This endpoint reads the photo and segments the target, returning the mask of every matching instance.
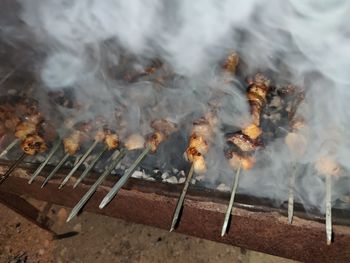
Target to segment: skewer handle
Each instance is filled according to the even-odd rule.
[[[103,199],[99,206],[100,209],[104,208],[114,197],[119,191],[121,188],[127,181],[131,176],[139,164],[146,156],[150,151],[151,150],[151,146],[149,143],[146,148],[144,150],[135,161],[126,171],[124,174]]]
[[[170,232],[172,232],[175,228],[181,209],[182,208],[185,197],[190,183],[194,173],[194,165],[192,164],[184,185],[184,187],[178,200],[174,213],[171,225]]]
[[[96,164],[101,157],[107,150],[107,145],[95,158],[91,163],[91,164],[88,165],[84,171],[80,176],[73,186],[73,188],[76,188],[83,179],[88,175],[91,170]]]
[[[236,192],[238,185],[240,173],[241,167],[241,162],[240,162],[237,170],[236,173],[233,185],[232,186],[231,195],[229,203],[225,216],[224,222],[222,227],[221,236],[224,236],[227,230],[228,223],[233,209],[234,200]]]
[[[326,231],[327,241],[327,245],[330,245],[332,240],[332,212],[331,199],[331,195],[332,179],[330,174],[327,174],[325,183],[326,185]]]
[[[47,183],[57,172],[64,164],[70,155],[71,154],[67,153],[65,155],[58,164],[47,177],[44,181],[42,185],[41,186],[42,189]]]
[[[9,168],[6,172],[0,179],[0,185],[6,180],[13,171],[26,156],[25,152],[24,154],[23,152],[22,154]]]
[[[61,183],[58,188],[61,189],[68,181],[80,166],[86,159],[97,145],[100,142],[96,140],[94,142],[88,149],[85,153],[79,160],[78,162],[72,169],[69,173],[64,179]]]
[[[61,145],[60,140],[60,138],[57,138],[55,142],[53,147],[45,160],[37,169],[33,174],[29,181],[28,180],[28,184],[31,184],[34,180],[41,172],[46,165],[57,151],[58,150],[60,145]]]
[[[292,167],[292,172],[289,178],[289,185],[288,202],[288,223],[291,224],[292,224],[293,217],[294,211],[294,190],[295,182],[296,170],[296,166],[295,163]]]
[[[0,158],[2,158],[15,146],[21,141],[19,140],[21,139],[17,138],[9,144],[0,154]]]
[[[85,194],[72,210],[66,221],[67,222],[68,222],[77,215],[82,208],[85,204],[91,197],[94,194],[98,187],[112,171],[116,166],[123,158],[124,157],[126,152],[125,149],[121,149],[119,153],[116,158],[111,164],[96,181]]]

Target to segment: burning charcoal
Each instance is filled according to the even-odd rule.
[[[164,172],[161,176],[162,179],[165,180],[170,177],[169,173],[168,172]]]
[[[222,183],[218,185],[216,189],[223,192],[230,192],[230,187],[226,185],[223,183]]]
[[[148,177],[143,178],[148,181],[156,181],[156,179],[150,176]]]
[[[168,183],[175,184],[179,183],[178,182],[178,181],[176,177],[174,176],[172,176],[164,180]]]
[[[180,177],[178,181],[179,183],[180,184],[181,184],[185,182],[186,178],[185,177],[181,177],[181,179]]]
[[[132,175],[133,178],[138,178],[139,179],[143,177],[143,172],[141,171],[134,171],[134,173]]]

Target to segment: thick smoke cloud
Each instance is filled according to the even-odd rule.
[[[142,119],[149,120],[167,107],[170,118],[181,122],[188,112],[203,112],[207,102],[220,83],[213,73],[213,66],[231,50],[236,50],[247,64],[246,74],[268,69],[278,74],[285,83],[291,83],[304,87],[306,91],[305,107],[301,107],[299,114],[303,115],[307,122],[308,149],[305,155],[293,158],[281,139],[266,147],[268,166],[246,173],[240,184],[240,191],[285,201],[287,195],[288,171],[292,160],[302,163],[312,163],[325,154],[329,155],[344,167],[349,169],[350,149],[347,133],[350,125],[347,107],[350,100],[350,56],[349,21],[350,2],[343,0],[333,0],[245,1],[188,1],[182,0],[169,2],[158,0],[143,1],[85,0],[67,1],[63,0],[51,1],[26,0],[21,2],[21,17],[47,51],[47,58],[41,65],[39,74],[47,87],[52,89],[75,86],[83,98],[93,98],[95,102],[102,98],[105,103],[110,96],[110,86],[116,87],[112,97],[132,106],[129,110],[132,129],[136,130],[141,127]],[[169,64],[175,72],[187,78],[186,87],[167,90],[158,95],[150,88],[144,88],[145,93],[137,94],[137,84],[126,94],[122,85],[100,72],[106,63],[118,65],[121,50],[142,59],[158,57]],[[249,109],[237,81],[237,88],[223,88],[230,95],[225,103],[227,107],[220,114],[221,122],[241,126],[249,117]],[[308,205],[323,207],[324,187],[322,178],[315,174],[312,169],[306,169],[305,176],[299,179],[299,199]],[[223,165],[224,157],[217,153],[210,160],[213,174],[217,168],[227,175],[227,182],[231,181],[232,172]],[[334,190],[334,200],[344,193],[350,191],[349,187],[343,187]],[[151,110],[157,104],[157,111]],[[219,162],[214,158],[223,158]]]

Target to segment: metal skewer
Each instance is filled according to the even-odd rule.
[[[91,163],[91,164],[88,165],[84,171],[80,176],[73,186],[73,188],[76,188],[81,181],[88,175],[91,170],[95,165],[97,162],[106,151],[107,151],[108,147],[106,146],[95,158]]]
[[[130,167],[126,170],[124,174],[103,199],[99,206],[100,209],[104,208],[114,197],[119,191],[121,188],[127,181],[131,176],[139,164],[146,156],[150,151],[151,149],[151,145],[147,144],[146,148],[144,150]]]
[[[327,245],[330,245],[332,240],[332,216],[331,211],[332,213],[331,198],[331,185],[332,187],[331,175],[327,173],[325,182],[326,186],[326,231],[327,241]]]
[[[64,179],[61,183],[58,188],[61,189],[68,181],[71,177],[76,171],[80,166],[86,159],[97,145],[98,145],[99,141],[95,140],[94,142],[88,149],[85,153],[79,160],[78,162],[72,169],[69,173]]]
[[[28,184],[31,184],[37,176],[38,176],[49,161],[57,151],[59,148],[59,147],[61,144],[60,138],[57,138],[55,142],[54,143],[53,147],[44,161],[45,162],[42,162],[35,172],[34,172],[32,176],[28,182]]]
[[[116,158],[111,164],[96,181],[90,188],[88,191],[75,206],[72,210],[67,219],[66,222],[68,222],[77,215],[82,208],[95,192],[97,189],[105,179],[112,171],[123,158],[124,158],[126,151],[125,149],[121,149],[119,153]]]
[[[44,181],[42,185],[41,186],[42,189],[47,183],[57,172],[64,164],[70,155],[69,153],[66,153],[59,163],[58,164],[51,172]]]
[[[1,158],[5,156],[10,150],[20,142],[20,140],[21,139],[17,138],[14,140],[1,152],[0,157]]]
[[[296,170],[296,166],[297,165],[293,164],[292,169],[292,173],[290,174],[289,181],[289,185],[288,202],[288,223],[291,224],[292,224],[293,217],[294,211],[294,192],[295,182]]]
[[[185,197],[190,183],[194,173],[194,165],[192,164],[189,172],[187,176],[186,180],[184,184],[184,187],[180,196],[178,200],[177,204],[173,217],[171,226],[170,231],[171,233],[175,228],[175,226],[178,220],[179,214],[181,210],[184,200]]]
[[[22,161],[26,156],[25,152],[24,154],[23,152],[22,154],[9,168],[6,172],[0,179],[0,185],[7,179],[12,172]]]
[[[241,160],[239,163],[238,169],[237,169],[233,185],[232,186],[231,195],[228,207],[226,211],[224,222],[222,227],[221,236],[224,236],[227,230],[228,223],[233,209],[234,199],[238,185],[240,172],[241,168]]]

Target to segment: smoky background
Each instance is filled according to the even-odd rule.
[[[315,172],[312,164],[326,153],[344,168],[340,177],[334,178],[332,197],[334,204],[350,191],[348,175],[349,140],[346,134],[350,125],[347,105],[350,98],[349,79],[350,61],[348,15],[350,4],[346,0],[268,1],[189,1],[181,0],[168,2],[159,0],[141,1],[90,0],[56,1],[27,0],[17,2],[16,10],[6,8],[6,0],[0,16],[1,53],[11,66],[3,70],[3,76],[15,67],[17,76],[28,76],[37,83],[34,87],[29,85],[47,115],[58,122],[73,115],[77,120],[90,119],[100,115],[110,119],[122,138],[136,132],[145,135],[151,131],[149,123],[154,118],[166,118],[177,123],[181,131],[161,146],[157,154],[148,158],[145,165],[156,163],[159,167],[178,166],[182,169],[187,169],[182,158],[194,119],[203,116],[209,109],[209,102],[214,98],[219,100],[218,118],[220,127],[229,127],[236,132],[250,121],[249,107],[245,95],[246,84],[244,78],[259,71],[268,73],[277,88],[291,83],[305,89],[305,100],[296,112],[306,120],[307,130],[302,131],[307,138],[307,151],[301,156],[292,156],[282,137],[268,143],[255,157],[264,164],[245,172],[240,181],[238,192],[255,196],[271,198],[278,204],[287,200],[288,190],[288,178],[292,163],[297,162],[302,166],[296,184],[296,200],[304,204],[306,208],[316,207],[323,212],[325,195],[324,178]],[[210,151],[206,158],[208,169],[205,182],[209,188],[220,182],[232,184],[234,173],[228,164],[223,152],[225,129],[218,129]],[[139,73],[154,58],[160,59],[175,76],[163,86],[158,86],[150,79],[145,78],[129,83],[118,78],[123,72],[122,66]],[[238,75],[228,84],[220,73],[220,64],[233,49],[241,57]],[[63,90],[82,105],[80,109],[54,106],[50,94]],[[5,94],[9,85],[1,84],[1,92]],[[116,108],[121,114],[117,122],[115,114]],[[23,90],[28,87],[23,83]]]

